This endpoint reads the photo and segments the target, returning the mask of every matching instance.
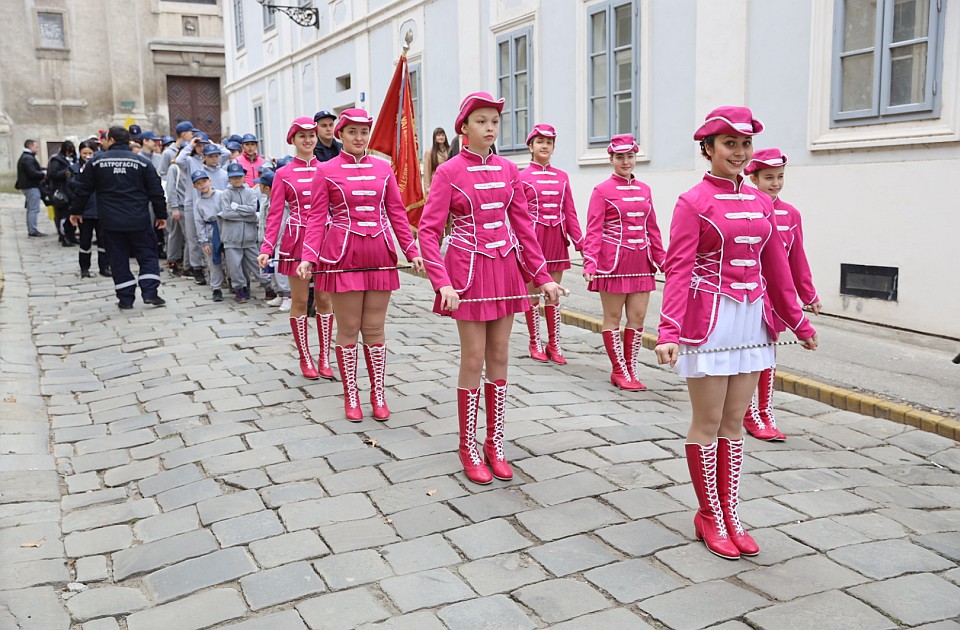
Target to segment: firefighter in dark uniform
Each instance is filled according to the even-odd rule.
[[[318,141],[313,153],[320,162],[324,162],[339,156],[343,145],[334,137],[334,129],[337,119],[337,115],[328,110],[321,110],[315,114],[314,121],[317,125]]]
[[[133,153],[129,147],[130,133],[123,127],[114,126],[109,129],[104,144],[105,151],[95,154],[88,162],[77,184],[76,193],[72,201],[70,222],[75,226],[81,224],[83,210],[91,194],[95,193],[101,232],[107,246],[119,309],[132,309],[136,295],[135,288],[139,281],[143,302],[158,307],[166,303],[158,294],[160,275],[157,242],[154,227],[165,228],[167,215],[165,198],[160,179],[150,159]],[[139,276],[135,279],[130,270],[129,259],[132,255],[139,262]],[[152,226],[150,208],[151,204],[156,220]]]

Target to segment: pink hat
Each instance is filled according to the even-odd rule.
[[[771,148],[755,151],[752,158],[743,171],[745,175],[750,175],[757,171],[767,168],[774,168],[786,165],[788,160],[787,156],[783,155],[778,148]]]
[[[334,135],[340,139],[340,133],[343,128],[351,124],[360,125],[372,126],[373,118],[369,116],[366,110],[355,108],[351,108],[342,111],[334,129]]]
[[[760,121],[754,118],[750,109],[746,107],[724,106],[715,109],[708,114],[704,122],[694,135],[694,140],[698,141],[712,135],[725,134],[737,136],[751,136],[761,132],[764,127]]]
[[[309,117],[297,117],[291,124],[286,137],[288,144],[293,144],[293,139],[298,130],[316,130],[317,124]]]
[[[460,106],[460,110],[455,122],[455,132],[461,135],[461,127],[467,120],[467,118],[471,112],[480,107],[492,107],[501,113],[505,101],[503,98],[495,99],[487,92],[474,92],[465,97],[462,101]]]
[[[607,149],[608,154],[620,153],[639,152],[639,148],[634,137],[629,134],[623,134],[612,137]]]
[[[529,145],[535,137],[540,136],[556,139],[557,133],[554,127],[548,124],[539,123],[533,126],[526,139],[526,144]]]

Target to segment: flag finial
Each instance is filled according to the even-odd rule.
[[[414,38],[414,34],[412,29],[408,29],[405,34],[404,39],[405,43],[403,47],[403,52],[406,53],[409,49],[412,42]]]

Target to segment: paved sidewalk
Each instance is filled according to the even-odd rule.
[[[160,287],[168,308],[117,311],[109,278],[79,279],[75,250],[23,238],[21,215],[4,206],[0,219],[0,261],[6,277],[0,317],[0,628],[111,630],[390,628],[632,628],[813,629],[960,628],[960,448],[950,440],[895,423],[836,410],[817,402],[777,393],[780,425],[791,437],[782,445],[747,440],[742,515],[763,549],[759,557],[732,562],[713,557],[692,537],[693,497],[682,453],[689,408],[682,380],[649,362],[642,371],[651,391],[627,395],[607,385],[608,367],[596,334],[565,327],[568,367],[561,368],[524,359],[523,324],[515,326],[507,418],[508,457],[515,463],[515,482],[475,487],[458,470],[455,411],[456,335],[454,324],[429,314],[433,294],[425,280],[404,275],[389,315],[388,401],[395,414],[387,424],[343,421],[340,383],[308,382],[297,375],[286,315],[259,304],[211,303],[208,288],[170,278]],[[361,368],[362,401],[368,415],[366,370]]]

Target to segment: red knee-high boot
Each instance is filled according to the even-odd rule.
[[[526,321],[529,334],[529,351],[531,358],[538,361],[545,362],[549,360],[544,351],[540,331],[540,316],[538,307],[531,307],[531,309],[525,312]]]
[[[334,314],[317,314],[316,317],[319,340],[320,352],[318,358],[317,367],[319,376],[326,379],[335,380],[329,357],[332,341],[334,318]]]
[[[756,394],[751,400],[744,416],[743,425],[746,431],[755,438],[765,441],[781,441],[786,438],[774,428],[768,425],[762,412],[762,404],[758,405],[757,400],[758,396]],[[764,375],[770,370],[765,370],[761,372],[759,387],[759,396],[762,401],[764,388]],[[767,400],[769,404],[769,396]]]
[[[485,383],[486,438],[484,442],[483,450],[485,462],[490,466],[493,476],[501,480],[511,480],[513,475],[512,470],[505,457],[503,448],[505,413],[505,401],[507,386],[506,380],[499,380]]]
[[[602,330],[602,335],[606,351],[612,366],[612,371],[610,379],[611,383],[621,389],[632,391],[636,391],[640,389],[637,383],[632,378],[625,360],[619,330]]]
[[[776,366],[761,371],[758,388],[759,413],[765,423],[776,435],[770,441],[786,441],[786,436],[777,428],[772,405],[774,390]]]
[[[317,379],[319,375],[313,362],[309,348],[308,336],[307,317],[305,315],[300,317],[290,317],[290,323],[292,332],[299,355],[299,360],[301,372],[304,377],[312,380]]]
[[[548,343],[546,347],[546,353],[549,359],[558,364],[563,365],[568,364],[561,349],[559,339],[559,331],[561,324],[561,314],[559,305],[551,305],[549,304],[544,306],[548,335]]]
[[[373,408],[374,419],[381,421],[389,419],[390,411],[386,403],[384,387],[386,359],[387,352],[385,344],[378,344],[368,345],[364,344],[365,359],[371,384],[370,400]]]
[[[458,454],[468,480],[481,485],[492,483],[492,476],[490,470],[484,465],[477,447],[476,439],[480,392],[479,388],[471,389],[457,388],[459,431],[459,443]]]
[[[647,388],[639,379],[637,373],[637,368],[639,361],[639,355],[642,348],[642,328],[638,329],[627,328],[624,330],[623,345],[624,359],[630,375],[639,390],[646,390]]]
[[[717,454],[717,478],[718,492],[725,525],[730,539],[743,556],[756,556],[759,552],[759,547],[752,537],[745,531],[740,521],[738,513],[740,477],[742,465],[744,439],[732,440],[728,438],[718,437]]]
[[[345,346],[337,345],[335,349],[344,392],[344,406],[346,418],[351,421],[360,421],[362,417],[362,411],[360,407],[357,379],[357,368],[358,350],[356,344]]]
[[[725,559],[738,559],[741,554],[735,544],[731,541],[726,527],[718,493],[717,480],[717,443],[706,445],[686,443],[685,448],[688,467],[699,505],[694,521],[697,540],[703,540],[709,551]]]

